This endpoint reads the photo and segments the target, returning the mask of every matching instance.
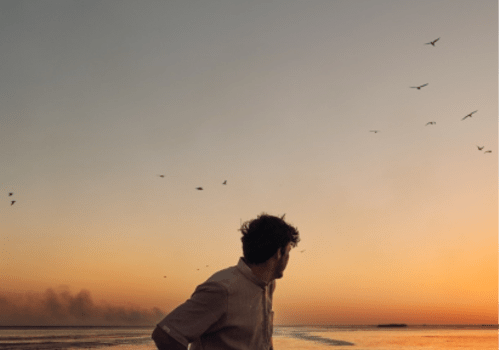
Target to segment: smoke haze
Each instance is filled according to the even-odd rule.
[[[156,308],[148,310],[132,306],[127,307],[110,305],[106,303],[95,304],[88,290],[82,289],[77,295],[72,295],[68,290],[56,291],[50,287],[43,293],[5,294],[0,294],[0,326],[88,326],[92,325],[99,326],[146,326],[153,325],[160,321],[165,315],[160,309]]]

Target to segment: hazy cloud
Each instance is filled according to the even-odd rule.
[[[154,308],[149,310],[136,307],[113,306],[105,303],[95,304],[89,291],[84,289],[74,296],[67,290],[57,292],[50,288],[41,294],[32,293],[0,295],[0,326],[15,325],[21,326],[26,325],[115,325],[126,326],[153,325],[160,321],[165,315],[160,309]]]

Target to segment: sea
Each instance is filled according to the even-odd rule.
[[[334,349],[365,350],[389,350],[393,349],[408,350],[430,350],[434,349],[457,350],[480,350],[499,349],[499,332],[498,325],[447,325],[443,326],[427,325],[410,325],[403,327],[350,326],[275,326],[273,336],[274,350],[330,350]],[[153,327],[65,327],[0,327],[0,350],[6,349],[49,350],[84,349],[135,350],[155,350],[156,348],[151,338]]]

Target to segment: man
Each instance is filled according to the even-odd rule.
[[[240,229],[242,233],[243,257],[239,260],[237,265],[217,272],[196,288],[190,299],[176,308],[159,323],[151,336],[160,350],[199,350],[272,350],[273,313],[272,308],[272,298],[275,287],[275,279],[282,278],[289,259],[289,252],[300,240],[298,230],[284,221],[284,215],[280,218],[263,213],[254,220],[244,223]]]

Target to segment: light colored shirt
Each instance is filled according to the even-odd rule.
[[[272,297],[275,287],[275,280],[267,284],[254,275],[242,257],[241,257],[237,265],[220,271],[211,276],[208,280],[198,286],[192,295],[187,301],[176,308],[157,325],[180,343],[192,350],[268,350],[272,347],[271,340],[273,329]]]

